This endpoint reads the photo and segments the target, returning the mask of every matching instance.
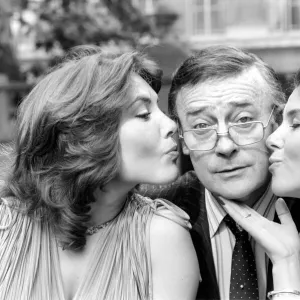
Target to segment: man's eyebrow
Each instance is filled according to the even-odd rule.
[[[186,111],[186,115],[189,116],[195,116],[209,109],[212,106],[200,106],[202,107],[198,107],[188,108]]]
[[[188,116],[194,116],[199,114],[213,107],[210,105],[202,105],[202,106],[190,108],[186,110],[187,117]],[[236,101],[234,100],[227,103],[230,107],[231,106],[238,108],[244,108],[253,106],[254,101]]]
[[[228,103],[230,106],[234,106],[238,108],[244,108],[248,107],[253,106],[254,102],[252,99],[252,101],[250,100],[244,101],[246,100],[241,101],[233,100]]]

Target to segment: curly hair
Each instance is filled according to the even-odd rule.
[[[11,175],[7,179],[4,195],[17,197],[21,210],[31,217],[38,215],[41,221],[49,222],[62,248],[76,251],[82,249],[86,242],[86,234],[87,224],[90,219],[89,204],[94,201],[92,193],[98,187],[103,187],[116,176],[120,166],[119,124],[122,113],[128,104],[132,74],[139,74],[157,93],[160,89],[162,73],[154,62],[138,52],[128,52],[116,55],[101,52],[101,48],[94,46],[76,47],[61,63],[53,69],[39,82],[22,102],[18,114],[18,131],[15,147],[15,160]]]

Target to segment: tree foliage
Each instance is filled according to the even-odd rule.
[[[5,76],[9,80],[17,81],[21,80],[21,74],[16,56],[12,42],[12,36],[10,28],[10,19],[12,12],[12,7],[10,1],[0,0],[0,72],[1,76]]]
[[[133,6],[130,1],[102,0],[44,0],[38,11],[39,19],[34,29],[36,32],[36,43],[37,47],[43,47],[47,50],[51,50],[56,44],[64,50],[77,45],[84,44],[95,44],[102,45],[110,42],[119,43],[126,43],[135,47],[140,42],[142,37],[147,36],[153,37],[153,33],[150,25],[138,9]],[[22,9],[29,5],[28,0],[22,0]]]

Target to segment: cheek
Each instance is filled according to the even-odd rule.
[[[137,134],[130,133],[121,139],[121,143],[122,155],[125,160],[127,158],[136,159],[145,157],[150,156],[154,153],[156,149],[155,145],[157,145],[156,141],[152,137],[151,135],[143,133]]]
[[[293,165],[295,169],[299,170],[300,160],[300,135],[291,139],[293,138],[290,138],[285,141],[284,150],[284,162],[285,160],[291,164],[292,167]]]
[[[193,165],[195,171],[200,181],[204,181],[209,180],[209,179],[211,175],[208,169],[210,164],[212,160],[212,155],[208,153],[194,151],[190,153],[190,158]]]
[[[261,172],[263,173],[268,172],[269,162],[269,157],[270,155],[268,151],[266,150],[258,149],[257,151],[253,151],[251,155],[251,157],[252,163],[257,172]]]
[[[149,122],[127,122],[129,123],[122,126],[120,132],[120,139],[122,159],[125,164],[136,163],[141,159],[148,159],[152,157],[159,152],[160,140],[160,132],[158,127],[153,125]],[[141,163],[141,161],[138,162]]]
[[[282,166],[287,174],[291,177],[295,177],[294,180],[295,182],[296,178],[300,181],[299,174],[300,176],[300,134],[294,135],[295,134],[286,137],[283,149],[283,161]]]
[[[300,198],[300,171],[295,169],[295,166],[292,167],[285,164],[276,169],[273,174],[272,179],[272,189],[274,193],[278,196],[285,197],[293,197]],[[300,167],[299,163],[297,167]]]
[[[121,131],[120,135],[121,151],[122,163],[119,175],[121,180],[133,183],[165,184],[175,180],[178,175],[178,169],[175,161],[174,161],[164,154],[169,144],[164,139],[161,135],[158,127],[156,126],[147,124],[147,128],[142,128],[142,124],[138,129],[131,128]]]
[[[260,142],[259,143],[247,146],[241,151],[247,160],[250,160],[253,165],[257,168],[261,168],[268,169],[269,163],[270,152],[266,145],[266,141],[265,139]]]
[[[298,191],[297,193],[299,198],[300,180],[300,150],[299,152],[300,146],[300,139],[295,138],[293,141],[286,141],[284,148],[284,157],[283,162],[278,169],[274,175],[274,182],[277,182],[277,185],[282,185],[282,188],[285,188],[287,194],[295,192],[293,191]],[[295,196],[297,195],[292,195]]]

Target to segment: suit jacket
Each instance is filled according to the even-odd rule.
[[[138,187],[140,193],[153,199],[158,198],[163,198],[171,201],[186,211],[189,215],[192,226],[191,235],[198,259],[202,280],[199,286],[197,297],[197,299],[220,299],[219,289],[215,270],[210,237],[209,232],[209,227],[205,202],[205,189],[199,181],[194,171],[191,171],[186,173],[173,183],[165,186],[141,185]],[[273,290],[272,268],[271,262],[268,269],[267,282],[267,291]],[[296,220],[300,220],[300,208],[293,217],[294,217],[297,225],[299,224]],[[276,214],[274,221],[279,221]]]

